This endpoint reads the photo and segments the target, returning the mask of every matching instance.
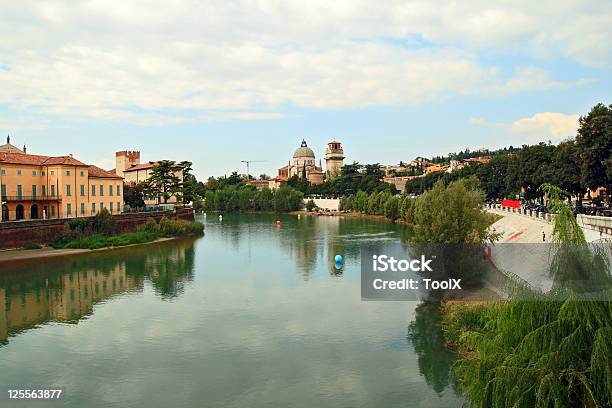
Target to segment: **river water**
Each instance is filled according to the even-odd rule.
[[[59,402],[8,402],[6,395],[0,396],[0,406],[145,407],[455,407],[464,403],[450,384],[449,369],[455,356],[444,348],[436,310],[413,302],[364,302],[360,293],[360,245],[367,243],[402,240],[402,226],[356,218],[280,216],[281,226],[275,225],[276,215],[225,215],[222,222],[212,213],[203,220],[207,230],[203,238],[178,240],[87,255],[0,265],[0,388],[5,395],[7,388],[64,388],[64,399]],[[337,253],[345,258],[344,267],[338,272],[332,260]]]

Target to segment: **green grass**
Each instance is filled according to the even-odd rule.
[[[160,237],[159,233],[151,232],[137,231],[113,236],[92,235],[84,236],[76,240],[64,244],[52,243],[53,248],[70,249],[96,249],[108,247],[115,247],[152,242]]]
[[[109,247],[117,247],[151,242],[163,237],[176,237],[194,235],[201,235],[204,230],[204,225],[199,222],[193,222],[181,220],[171,220],[163,218],[158,225],[152,218],[145,224],[138,227],[136,231],[116,235],[90,234],[84,234],[68,241],[59,239],[50,243],[50,246],[57,249],[97,249]]]

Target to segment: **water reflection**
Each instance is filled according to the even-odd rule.
[[[62,259],[50,259],[43,262],[32,261],[16,265],[3,264],[0,279],[0,341],[5,345],[10,337],[50,322],[59,322],[75,324],[92,314],[95,304],[106,301],[115,296],[143,290],[144,282],[150,281],[156,294],[163,299],[174,298],[184,291],[184,286],[193,279],[194,252],[192,239],[150,245],[139,248],[120,249],[109,253],[99,253],[92,255],[85,255]],[[46,271],[54,269],[62,272],[49,273]]]
[[[415,310],[415,320],[410,324],[408,332],[408,338],[411,341],[418,356],[418,362],[419,370],[426,380],[428,384],[435,391],[440,395],[451,383],[451,369],[456,357],[455,353],[447,349],[443,333],[441,327],[441,319],[440,304],[436,302],[423,302]]]
[[[361,261],[361,244],[378,245],[382,248],[385,243],[397,241],[399,232],[406,229],[394,224],[357,218],[304,216],[300,218],[290,215],[266,214],[226,214],[220,223],[215,215],[206,217],[207,228],[214,229],[214,234],[220,234],[230,245],[233,251],[247,250],[250,258],[252,251],[260,250],[270,243],[281,248],[292,260],[304,281],[311,280],[322,260],[328,265],[330,276],[342,276],[342,270],[338,271],[334,265],[334,256],[340,254],[346,262],[357,264]],[[276,220],[281,220],[280,227],[277,227]],[[259,240],[252,240],[255,235]]]

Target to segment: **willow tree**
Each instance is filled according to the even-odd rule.
[[[460,341],[468,351],[455,367],[455,372],[472,405],[486,407],[599,407],[612,406],[612,304],[609,300],[595,301],[581,301],[583,285],[564,287],[567,298],[561,302],[555,297],[543,295],[537,301],[513,301],[480,307],[485,324],[464,327]],[[544,185],[541,189],[547,194],[549,211],[555,213],[553,239],[558,250],[551,266],[551,272],[557,283],[576,273],[563,266],[578,247],[581,258],[600,270],[590,272],[607,277],[604,290],[610,286],[610,264],[594,261],[599,255],[589,252],[584,236],[563,197],[567,194],[554,186]]]

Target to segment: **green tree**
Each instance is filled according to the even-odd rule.
[[[310,212],[314,211],[317,207],[317,206],[313,200],[311,198],[306,204],[306,209],[309,213]]]
[[[182,200],[185,204],[192,202],[197,199],[198,182],[195,176],[191,174],[192,168],[192,163],[188,161],[183,161],[178,163],[177,167],[182,174],[182,180],[181,187],[180,196]]]
[[[124,203],[133,208],[141,208],[145,206],[144,197],[145,185],[142,183],[134,185],[128,184],[124,184],[123,191]]]
[[[152,168],[149,178],[145,183],[144,191],[147,196],[156,198],[166,204],[171,197],[179,197],[182,189],[182,184],[177,172],[181,171],[181,168],[173,161],[163,160]]]
[[[489,240],[494,240],[498,237],[488,229],[492,222],[492,217],[484,211],[484,196],[483,192],[473,187],[475,181],[457,180],[446,187],[442,181],[438,181],[431,190],[426,192],[416,200],[414,212],[414,221],[415,225],[413,238],[415,242],[448,243],[482,243]]]
[[[242,182],[242,178],[241,177],[237,171],[234,171],[234,173],[233,171],[229,177],[228,176],[225,182],[228,185],[237,185],[241,183]]]
[[[550,171],[548,183],[556,185],[574,195],[581,197],[586,191],[581,182],[581,166],[578,148],[575,142],[570,140],[560,143],[555,149],[550,167]],[[570,198],[569,193],[566,198]]]
[[[388,196],[384,205],[384,215],[388,218],[394,221],[399,217],[399,202],[398,198],[393,196]]]
[[[576,142],[581,162],[581,179],[583,186],[593,190],[599,187],[606,186],[609,192],[612,184],[610,175],[612,171],[610,167],[612,163],[612,105],[606,106],[600,103],[593,107],[591,111],[585,116],[580,117],[577,137]]]

